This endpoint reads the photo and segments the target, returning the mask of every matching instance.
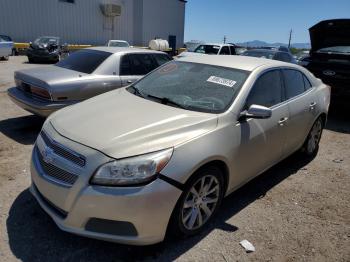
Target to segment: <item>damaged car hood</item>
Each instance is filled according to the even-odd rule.
[[[70,139],[98,150],[113,158],[121,158],[148,153],[172,147],[204,134],[214,129],[217,125],[217,115],[191,111],[165,105],[153,101],[147,100],[130,93],[124,88],[113,91],[109,92],[85,101],[76,105],[68,107],[59,111],[48,119],[57,132]]]
[[[350,46],[350,19],[336,19],[332,20],[328,20],[322,21],[315,25],[310,28],[309,31],[311,43],[311,52],[314,52],[322,48],[330,47],[335,46]]]

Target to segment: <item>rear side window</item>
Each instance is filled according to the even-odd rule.
[[[153,55],[156,61],[158,66],[164,65],[163,64],[168,62],[172,60],[171,59],[168,55],[162,54],[155,54]]]
[[[228,46],[223,46],[220,51],[220,55],[230,55],[230,51]]]
[[[304,92],[304,90],[305,92],[303,75],[298,71],[290,69],[286,69],[282,70],[284,78],[285,88],[286,94],[286,98],[289,99],[298,95]]]
[[[130,67],[129,56],[127,55],[125,55],[121,57],[120,66],[120,73],[118,74],[123,75],[129,75],[131,74]]]
[[[81,51],[74,52],[69,56],[66,59],[62,60],[56,64],[56,66],[76,71],[89,74],[96,70],[97,67],[108,58],[111,54],[112,53],[102,51],[94,50],[79,50]]]
[[[144,75],[148,73],[157,67],[158,66],[154,63],[152,58],[151,55],[147,54],[130,54],[129,56],[128,54],[130,66],[130,75]]]
[[[267,107],[271,107],[277,104],[282,102],[282,84],[280,72],[277,70],[267,72],[258,78],[248,96],[246,103],[245,109],[247,109],[253,104],[259,105]]]
[[[236,53],[235,47],[234,46],[230,46],[231,55],[235,55]]]
[[[311,88],[312,88],[312,86],[310,82],[304,74],[303,76],[304,82],[305,90],[307,90]]]
[[[291,56],[290,58],[289,54],[283,53],[277,53],[275,57],[276,60],[287,62],[291,62]]]

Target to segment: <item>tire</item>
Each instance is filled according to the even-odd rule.
[[[197,171],[195,175],[189,179],[185,186],[184,190],[174,209],[169,226],[169,234],[181,237],[186,237],[194,235],[203,230],[208,223],[215,215],[222,201],[224,194],[224,182],[222,170],[215,166],[207,166]]]
[[[34,59],[33,58],[29,58],[28,56],[28,62],[31,63],[35,63]]]
[[[317,118],[312,127],[305,141],[301,151],[304,154],[311,157],[316,155],[318,151],[319,147],[319,144],[321,137],[323,129],[324,123],[321,117],[320,117],[318,118]]]
[[[8,61],[9,60],[9,56],[6,56],[2,57],[3,60]]]

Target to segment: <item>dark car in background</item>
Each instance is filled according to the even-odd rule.
[[[254,57],[264,58],[281,61],[291,63],[296,63],[296,61],[294,57],[293,57],[291,53],[277,50],[261,49],[251,49],[242,53],[241,55],[245,56],[249,56]]]
[[[53,62],[55,63],[59,61],[68,54],[67,45],[60,45],[60,39],[59,37],[49,36],[43,36],[38,38],[33,42],[32,42],[27,50],[27,54],[28,60],[30,63],[41,62]]]
[[[318,23],[309,29],[311,45],[310,55],[302,59],[301,65],[305,67],[324,82],[332,87],[332,102],[340,104],[347,104],[350,97],[350,19],[335,19],[331,20],[325,20]]]

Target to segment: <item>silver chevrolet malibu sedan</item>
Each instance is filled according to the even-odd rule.
[[[54,65],[17,71],[14,75],[16,86],[8,90],[8,94],[12,101],[24,109],[35,114],[46,117],[57,110],[111,90],[126,86],[136,81],[154,69],[163,64],[172,60],[166,53],[157,51],[133,48],[101,47],[94,47],[80,50],[73,53],[67,58]]]
[[[41,206],[53,219],[62,230],[89,237],[128,244],[143,245],[156,243],[163,240],[167,231],[186,236],[196,234],[205,227],[217,211],[223,198],[286,157],[299,150],[307,156],[316,155],[322,131],[326,121],[330,98],[330,88],[302,67],[287,63],[259,58],[232,56],[200,56],[184,58],[167,63],[130,86],[109,92],[56,112],[47,119],[33,149],[31,165],[32,182],[31,191]]]

